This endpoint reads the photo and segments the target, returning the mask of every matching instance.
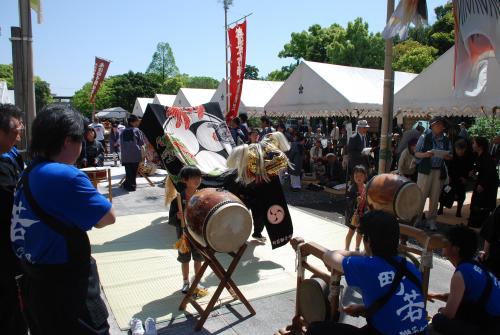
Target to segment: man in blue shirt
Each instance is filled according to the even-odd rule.
[[[10,223],[14,194],[14,190],[19,178],[19,176],[24,167],[24,163],[15,146],[20,140],[21,133],[24,128],[22,121],[22,112],[16,107],[9,104],[0,104],[0,230],[0,250],[2,262],[2,275],[0,275],[0,294],[1,298],[0,309],[0,321],[2,332],[9,334],[27,334],[27,328],[22,315],[17,294],[17,290],[15,277],[19,275],[21,271],[18,260],[13,253],[10,242]]]
[[[370,334],[399,335],[425,334],[427,326],[426,313],[423,294],[421,288],[421,275],[415,266],[397,255],[399,240],[399,225],[394,217],[384,212],[378,211],[372,211],[362,217],[359,228],[363,236],[366,255],[360,253],[340,250],[325,252],[324,260],[325,264],[337,271],[344,273],[347,284],[360,288],[364,304],[356,304],[345,307],[344,312],[353,316],[363,316],[367,318],[367,325],[362,328],[358,328],[351,325],[334,322],[311,323],[307,334],[313,335],[322,334],[361,334],[366,335]]]
[[[439,313],[434,316],[432,322],[433,329],[443,335],[480,334],[500,334],[500,281],[482,265],[473,260],[477,250],[477,237],[474,231],[465,226],[454,226],[447,234],[449,245],[443,249],[443,256],[447,258],[456,269],[451,279],[449,293],[441,294],[430,293],[429,297],[447,302],[446,306],[440,309]]]
[[[444,134],[445,125],[443,117],[435,117],[430,121],[431,132],[425,134],[420,137],[417,143],[415,155],[417,159],[418,168],[418,176],[417,183],[423,195],[424,201],[429,196],[429,212],[427,216],[427,221],[429,228],[433,231],[437,229],[435,220],[436,220],[440,195],[447,172],[444,160],[451,160],[449,139]],[[449,151],[444,156],[436,155],[434,150]]]
[[[112,206],[92,185],[87,176],[73,166],[81,151],[83,134],[83,118],[79,113],[67,106],[57,105],[43,109],[37,116],[32,125],[32,140],[30,148],[33,154],[33,163],[24,171],[15,193],[10,234],[13,249],[21,263],[25,281],[22,292],[24,301],[25,313],[32,334],[106,334],[109,328],[105,306],[100,297],[95,268],[91,266],[90,245],[86,232],[94,227],[101,228],[115,222],[115,215]]]

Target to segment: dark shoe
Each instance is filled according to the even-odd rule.
[[[442,215],[443,213],[443,209],[441,206],[438,210],[437,215]]]
[[[456,217],[461,218],[462,216],[460,212],[457,212],[456,215]]]

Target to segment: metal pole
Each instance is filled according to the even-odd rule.
[[[393,49],[393,43],[391,38],[386,41],[385,56],[384,75],[383,111],[380,144],[379,160],[378,173],[384,173],[389,171],[391,162],[391,139],[393,115],[394,93],[394,73],[392,69]],[[394,11],[394,0],[388,0],[387,5],[387,23]]]
[[[228,93],[229,88],[228,79],[229,81],[228,56],[228,35],[227,14],[228,6],[226,2],[224,3],[225,23],[225,30],[224,28],[225,36],[225,70],[226,74],[225,83],[225,101],[226,99],[225,108],[225,115],[227,115],[229,111],[229,91]]]
[[[35,96],[33,70],[32,37],[31,10],[29,0],[19,0],[20,24],[20,30],[12,27],[13,54],[16,53],[15,57],[20,57],[20,61],[12,60],[15,65],[14,72],[14,78],[16,90],[15,93],[16,105],[22,109],[25,114],[25,128],[26,148],[29,149],[31,134],[31,126],[36,114],[35,103]],[[16,46],[16,38],[19,40],[21,47]],[[13,36],[19,32],[20,31],[20,36]]]

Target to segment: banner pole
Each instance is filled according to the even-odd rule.
[[[228,6],[224,6],[225,20],[225,30],[224,28],[225,36],[225,71],[226,75],[225,80],[225,116],[224,114],[225,118],[229,111],[229,106],[228,87],[229,87],[228,80],[229,82],[228,73],[228,43],[228,34],[227,30],[228,30],[227,18],[227,14]]]

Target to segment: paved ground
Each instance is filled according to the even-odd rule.
[[[204,325],[204,329],[196,334],[271,334],[278,329],[289,324],[294,313],[295,291],[250,301],[257,312],[256,316],[250,316],[243,305],[224,306],[214,311]],[[118,216],[164,211],[164,189],[162,183],[164,175],[153,177],[154,187],[149,186],[144,179],[138,179],[137,192],[126,192],[117,185],[124,173],[123,168],[113,168],[113,202]],[[290,192],[289,186],[284,186],[285,194],[289,204],[315,215],[332,220],[332,224],[342,224],[345,202],[332,199],[330,195],[325,192],[304,189],[299,192]],[[197,318],[189,316],[158,325],[158,334],[193,334]],[[449,266],[443,261],[438,259],[431,275],[431,290],[446,291],[451,273]],[[110,315],[111,334],[128,334],[119,329],[112,315]],[[360,300],[358,295],[347,294],[348,301]],[[359,324],[363,320],[349,318],[348,323]],[[430,304],[429,311],[436,311],[440,304]],[[107,192],[106,184],[102,184],[98,187],[103,193]]]

